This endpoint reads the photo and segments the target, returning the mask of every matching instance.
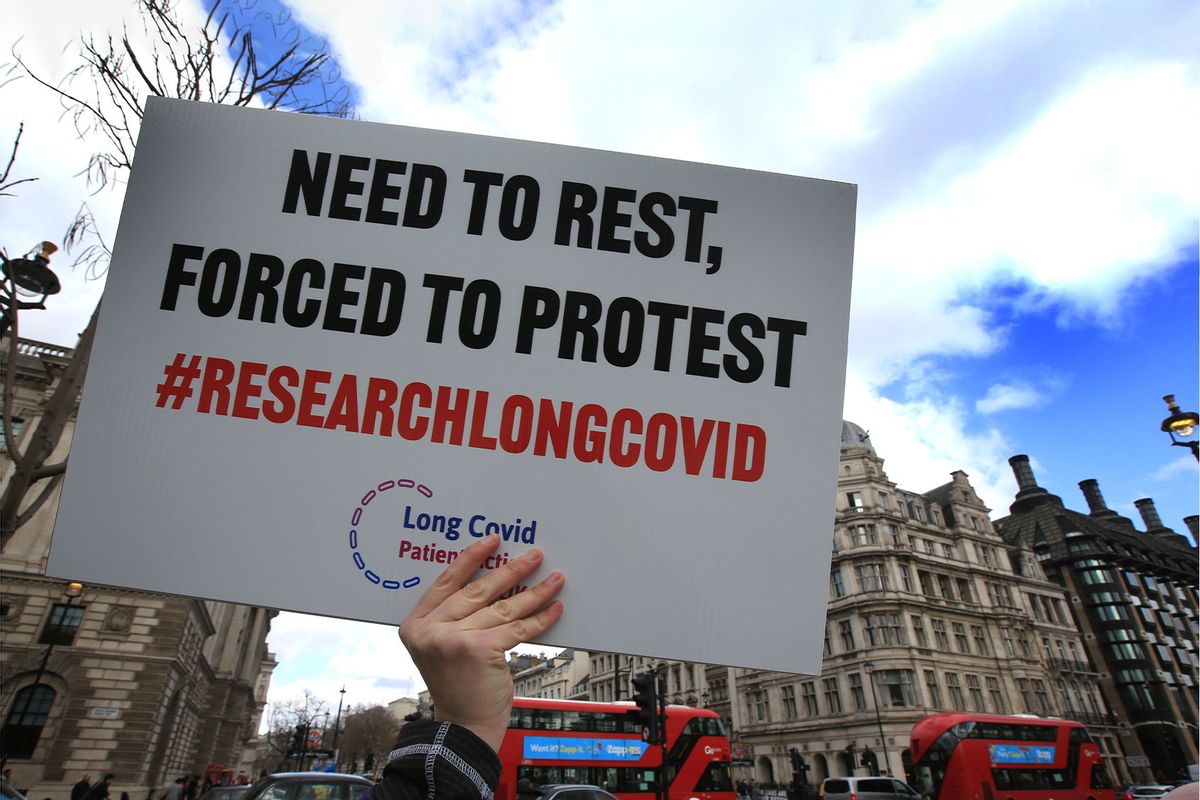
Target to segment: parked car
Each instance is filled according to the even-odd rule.
[[[307,772],[274,773],[259,779],[240,800],[356,800],[373,785],[371,781],[356,775],[331,773]]]
[[[248,785],[216,786],[212,787],[200,797],[200,800],[241,800],[249,791],[252,786]]]
[[[1173,787],[1165,785],[1132,785],[1123,790],[1117,790],[1116,797],[1120,800],[1154,800],[1164,797]]]
[[[618,800],[614,795],[599,787],[593,785],[571,784],[547,784],[542,786],[537,790],[543,800]]]
[[[825,778],[820,787],[820,797],[824,800],[918,800],[923,796],[901,781],[885,776],[872,776],[868,777],[851,777]]]
[[[26,800],[25,796],[10,783],[2,778],[0,778],[0,800]]]

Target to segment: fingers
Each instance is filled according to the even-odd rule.
[[[561,600],[555,600],[541,609],[536,614],[487,630],[484,636],[489,647],[499,652],[511,649],[524,642],[535,641],[553,625],[562,616],[564,606]]]
[[[534,572],[540,565],[543,559],[542,550],[534,549],[517,558],[512,560],[464,586],[447,597],[426,615],[430,620],[439,621],[465,619],[486,606],[503,593],[516,586]]]
[[[445,600],[467,584],[486,558],[499,546],[501,539],[498,535],[490,535],[468,546],[438,577],[414,607],[410,615],[414,618],[424,616],[440,606]]]
[[[564,579],[563,573],[555,571],[533,587],[516,593],[510,597],[500,599],[481,608],[462,620],[462,629],[468,630],[500,627],[526,618],[550,602],[563,589]]]
[[[435,581],[401,624],[399,632],[402,639],[410,638],[417,630],[441,623],[454,622],[461,631],[504,629],[503,638],[510,636],[535,636],[545,631],[561,614],[561,602],[550,612],[545,608],[562,589],[565,581],[563,573],[555,571],[531,588],[523,588],[509,597],[493,601],[498,596],[517,586],[540,566],[544,556],[540,550],[535,549],[475,580],[470,580],[484,560],[495,548],[499,537],[489,537],[467,548]]]

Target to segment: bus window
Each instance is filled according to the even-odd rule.
[[[719,762],[711,762],[701,775],[692,791],[699,792],[727,792],[734,790],[731,774],[730,764]]]
[[[562,712],[548,709],[533,709],[533,722],[531,727],[535,729],[546,730],[560,730],[562,726]]]
[[[1114,788],[1114,785],[1107,772],[1106,766],[1102,763],[1096,763],[1092,769],[1091,788]]]

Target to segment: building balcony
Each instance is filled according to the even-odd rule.
[[[1092,674],[1100,674],[1090,664],[1080,661],[1068,659],[1049,659],[1046,664],[1052,669],[1062,672],[1066,672]]]
[[[1096,714],[1089,712],[1085,712],[1069,710],[1064,715],[1069,719],[1080,722],[1086,725],[1100,727],[1115,727],[1119,724],[1116,716],[1112,714]]]

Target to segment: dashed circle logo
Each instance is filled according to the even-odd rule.
[[[348,542],[353,563],[367,581],[375,585],[388,590],[410,589],[419,585],[422,579],[418,576],[403,578],[382,575],[369,567],[360,547],[360,535],[368,508],[380,495],[393,490],[414,490],[428,500],[433,497],[433,491],[427,486],[411,479],[385,480],[364,494],[351,515]]]

